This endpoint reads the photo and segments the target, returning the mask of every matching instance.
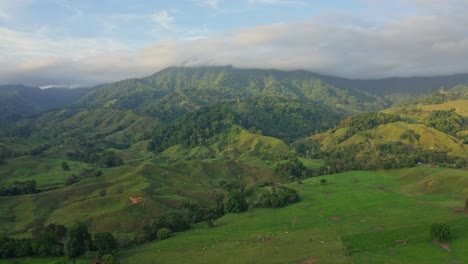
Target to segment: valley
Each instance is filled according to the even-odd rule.
[[[212,67],[171,67],[147,77],[120,81],[95,87],[57,107],[31,111],[18,118],[5,118],[0,129],[0,233],[15,243],[34,243],[49,224],[59,224],[69,228],[79,222],[84,224],[91,234],[110,232],[119,246],[119,263],[260,263],[268,257],[272,263],[401,263],[410,257],[413,263],[462,263],[467,261],[468,232],[465,203],[468,193],[468,87],[462,79],[451,88],[438,90],[427,85],[428,79],[409,78],[400,80],[399,84],[415,86],[411,91],[369,88],[375,81],[337,79],[305,71],[282,71]],[[32,246],[25,256],[7,246],[8,242],[0,243],[0,263],[71,263],[64,238],[58,241],[56,255]],[[449,244],[450,252],[431,242],[429,230],[434,222],[451,226],[453,239]],[[76,257],[76,263],[90,263],[97,255],[97,245],[91,244]],[[173,235],[166,239],[158,238],[158,230],[169,228]],[[447,77],[447,86],[455,79]]]

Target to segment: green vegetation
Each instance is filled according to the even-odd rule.
[[[12,185],[8,187],[0,187],[0,196],[8,196],[17,195],[32,194],[37,193],[40,191],[36,189],[37,184],[35,180],[30,180],[32,181],[19,182],[21,181],[14,181]]]
[[[162,228],[157,231],[157,239],[161,240],[169,238],[171,234],[172,233],[170,229],[166,228]]]
[[[444,243],[451,241],[452,237],[450,229],[450,227],[444,224],[438,224],[436,223],[431,225],[430,234],[432,239],[433,239],[436,241]]]
[[[341,122],[341,127],[347,128],[346,138],[348,138],[356,134],[356,133],[371,129],[377,127],[378,125],[390,123],[400,121],[400,116],[391,114],[387,114],[380,112],[367,112],[369,113],[364,113],[353,116],[346,119]]]
[[[50,111],[26,118],[12,119],[0,127],[0,234],[0,256],[19,263],[50,262],[89,262],[93,258],[102,258],[111,263],[123,262],[202,263],[222,261],[229,263],[259,263],[267,258],[282,263],[349,263],[352,258],[355,263],[399,263],[407,257],[424,264],[441,258],[441,254],[432,252],[436,244],[427,243],[427,232],[432,221],[451,227],[455,255],[443,259],[454,262],[463,252],[467,231],[462,223],[462,203],[468,192],[465,174],[468,110],[463,86],[440,92],[433,104],[421,101],[375,112],[390,104],[394,94],[365,92],[358,87],[342,87],[339,80],[300,71],[246,70],[229,67],[201,67],[197,68],[169,68],[147,78],[127,80],[97,87],[71,108]],[[421,249],[432,257],[414,256]],[[242,257],[230,260],[233,251]],[[388,255],[388,250],[402,255]]]
[[[83,254],[90,249],[92,244],[91,235],[88,231],[88,227],[82,222],[80,222],[75,224],[68,230],[67,235],[65,242],[65,246],[64,250],[67,257],[71,259],[79,256]],[[98,243],[100,242],[102,241],[98,241]]]
[[[290,159],[283,163],[278,163],[276,167],[276,173],[277,173],[286,180],[289,181],[295,181],[304,178],[304,173],[306,169],[306,168],[302,162],[297,158],[292,158],[294,159]]]
[[[298,192],[295,189],[284,186],[277,186],[273,185],[272,190],[263,192],[261,196],[259,205],[263,207],[269,207],[276,208],[285,206],[299,201],[300,199]]]
[[[426,125],[451,135],[454,135],[461,130],[463,123],[463,118],[456,113],[454,109],[445,111],[441,110],[435,111],[426,119]]]

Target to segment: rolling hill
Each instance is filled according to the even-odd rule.
[[[430,213],[437,209],[437,221],[453,224],[462,235],[466,231],[460,224],[463,219],[451,212],[467,194],[465,184],[468,136],[468,86],[460,85],[433,93],[436,83],[464,82],[463,76],[444,79],[411,78],[394,81],[400,87],[414,86],[414,89],[394,89],[384,81],[355,81],[322,76],[304,71],[286,71],[216,67],[172,67],[141,79],[131,79],[99,86],[91,90],[76,90],[73,98],[67,91],[50,90],[47,96],[33,88],[6,88],[1,99],[21,98],[25,116],[8,122],[0,131],[0,233],[17,238],[35,236],[30,231],[51,223],[70,226],[78,220],[83,221],[91,232],[112,232],[124,248],[135,247],[122,252],[122,261],[157,259],[161,263],[170,263],[172,257],[185,263],[189,253],[198,252],[194,263],[204,263],[208,259],[226,259],[226,253],[236,249],[244,255],[241,262],[255,262],[267,255],[276,255],[281,263],[348,263],[354,259],[362,264],[381,258],[396,262],[422,248],[428,249],[424,236]],[[302,201],[281,209],[259,208],[280,194],[274,192],[286,188],[298,191]],[[222,215],[220,208],[239,195],[245,198],[247,213]],[[165,241],[138,246],[155,238],[150,236],[162,226],[177,231],[190,230]],[[407,98],[411,95],[416,102],[392,105],[402,92]],[[411,243],[407,250],[394,245],[395,239]],[[46,104],[52,98],[69,98],[55,104]],[[397,217],[409,213],[414,217],[407,221]],[[403,255],[391,258],[386,255],[386,250]],[[22,94],[39,92],[34,100]],[[221,250],[207,253],[207,244]],[[201,221],[216,225],[208,230]],[[390,208],[390,218],[383,217],[386,208]],[[329,181],[320,184],[314,175]],[[454,244],[455,250],[462,252],[462,246]],[[429,258],[417,256],[421,264]],[[328,174],[357,170],[333,176]],[[25,188],[34,183],[34,189]],[[434,84],[425,86],[432,79]]]

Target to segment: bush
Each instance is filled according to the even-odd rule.
[[[449,226],[448,226],[444,224],[440,224],[434,223],[436,224],[432,224],[430,232],[431,238],[439,242],[449,242],[451,239],[451,232]]]
[[[322,184],[326,184],[327,182],[327,180],[322,178],[321,180],[320,178],[320,183]]]
[[[299,195],[296,190],[283,186],[279,186],[278,188],[274,188],[271,192],[265,191],[261,196],[259,205],[263,207],[271,207],[276,208],[285,206],[299,201],[300,199]]]
[[[162,228],[157,231],[157,238],[161,240],[169,238],[171,234],[172,233],[170,229],[166,228]]]
[[[246,211],[248,208],[248,204],[243,193],[237,192],[234,192],[230,193],[227,201],[225,205],[225,210],[230,213],[238,213]]]

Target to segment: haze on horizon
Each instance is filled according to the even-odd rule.
[[[297,0],[182,0],[178,1],[122,0],[82,1],[60,0],[0,0],[0,84],[17,83],[40,86],[57,85],[74,86],[89,85],[148,75],[168,66],[231,65],[238,67],[289,69],[303,69],[329,75],[352,78],[370,78],[443,75],[468,72],[468,0],[346,0],[315,1]]]

